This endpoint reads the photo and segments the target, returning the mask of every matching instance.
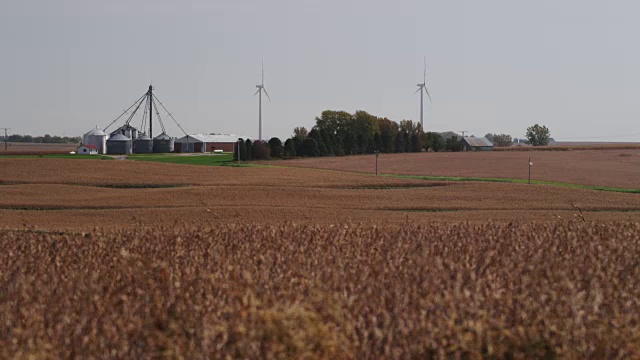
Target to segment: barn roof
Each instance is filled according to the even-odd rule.
[[[230,134],[193,134],[191,135],[185,136],[181,138],[176,140],[177,143],[188,143],[186,142],[192,143],[196,142],[209,143],[233,143],[237,142],[240,137],[236,135]]]
[[[478,137],[464,137],[463,139],[469,146],[474,147],[493,147],[494,145],[485,137],[480,138]]]
[[[96,145],[90,144],[84,145],[86,144],[83,144],[78,147],[78,148],[82,147],[86,147],[90,149],[96,149],[97,151],[98,147]]]

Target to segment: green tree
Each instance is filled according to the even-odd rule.
[[[265,141],[259,140],[252,143],[252,159],[257,160],[266,160],[270,158],[271,149],[270,149],[268,144]]]
[[[458,152],[463,150],[464,146],[462,142],[458,139],[458,136],[452,136],[446,140],[445,147],[446,151]]]
[[[320,152],[317,141],[314,138],[308,137],[302,142],[301,148],[300,155],[305,156],[312,157],[316,157],[320,155]]]
[[[302,142],[308,135],[308,130],[304,127],[297,127],[295,128],[294,129],[294,136]]]
[[[243,160],[244,150],[244,140],[241,138],[237,140],[234,146],[234,161],[239,161]]]
[[[406,151],[406,146],[404,138],[404,134],[400,133],[398,133],[395,140],[395,152],[398,153],[402,153]]]
[[[541,126],[537,124],[529,127],[526,132],[526,136],[530,144],[534,146],[543,146],[548,145],[549,140],[550,136],[550,130],[545,126]]]
[[[249,139],[247,139],[245,143],[245,161],[251,161],[253,158],[253,145],[251,140]]]
[[[352,121],[352,115],[345,111],[324,110],[320,117],[316,117],[316,127],[321,130],[325,130],[331,134],[343,134],[345,133],[349,123]]]
[[[490,133],[486,133],[484,137],[491,142],[494,143],[494,134]]]
[[[284,148],[282,143],[280,139],[276,137],[274,137],[269,140],[268,144],[271,150],[270,156],[273,158],[282,158],[284,154]]]
[[[386,153],[392,153],[396,151],[395,142],[394,142],[399,132],[399,125],[395,122],[386,118],[381,118],[383,119],[378,119],[378,127],[379,127],[382,144],[382,151]]]
[[[420,152],[422,149],[422,145],[419,134],[418,133],[414,133],[412,134],[411,135],[411,151],[414,152]]]
[[[492,144],[493,142],[494,146],[501,147],[508,147],[512,145],[513,144],[513,140],[511,136],[506,134],[494,134],[493,137]]]
[[[297,156],[296,149],[295,140],[292,138],[290,138],[285,141],[284,146],[284,156],[288,158],[293,158]]]
[[[427,148],[433,150],[431,151],[438,152],[444,150],[446,145],[445,138],[439,134],[434,132],[427,132],[426,135],[426,144]]]

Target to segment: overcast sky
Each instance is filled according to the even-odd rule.
[[[395,120],[419,120],[419,94],[414,93],[422,77],[424,55],[428,64],[428,87],[434,103],[425,105],[426,131],[467,130],[476,135],[492,132],[523,136],[527,126],[537,123],[548,125],[554,138],[572,140],[640,141],[640,49],[636,43],[640,30],[639,1],[551,0],[526,1],[510,0],[393,1],[305,0],[215,0],[172,1],[160,0],[1,0],[0,5],[0,127],[12,127],[12,133],[80,135],[97,125],[103,128],[145,92],[151,80],[159,97],[189,133],[231,133],[257,138],[258,129],[258,99],[252,95],[260,78],[260,61],[264,56],[265,84],[273,102],[265,101],[263,109],[264,136],[288,137],[296,125],[311,128],[323,109],[362,110]],[[165,124],[171,136],[181,136],[175,125]]]

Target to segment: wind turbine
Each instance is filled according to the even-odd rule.
[[[418,88],[419,89],[415,93],[420,92],[421,95],[420,100],[420,122],[422,130],[424,131],[424,124],[423,115],[424,111],[423,98],[423,93],[424,95],[425,91],[429,98],[430,103],[431,103],[431,99],[430,95],[426,86],[426,56],[424,59],[424,66],[423,83],[417,84]]]
[[[262,60],[262,73],[261,84],[255,86],[258,88],[258,89],[254,95],[259,95],[259,140],[262,141],[262,92],[264,91],[265,94],[269,100],[270,101],[271,101],[270,97],[268,94],[264,85],[264,63]]]

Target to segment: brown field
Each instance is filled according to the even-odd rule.
[[[156,358],[634,358],[640,353],[640,195],[540,185],[460,182],[436,182],[290,167],[205,167],[144,162],[54,159],[0,159],[0,358]]]
[[[205,167],[126,161],[46,159],[0,159],[0,229],[24,229],[88,231],[96,227],[116,227],[153,226],[169,223],[192,224],[216,224],[232,222],[259,224],[283,223],[289,221],[312,224],[328,224],[346,221],[378,224],[427,223],[434,221],[561,221],[581,217],[587,220],[640,220],[640,196],[636,195],[538,185],[489,183],[433,182],[414,179],[399,179],[341,172],[296,168],[257,168]]]
[[[530,157],[533,163],[532,174],[533,179],[590,185],[630,188],[640,188],[640,150],[614,150],[599,151],[591,150],[554,151],[500,152],[428,153],[392,154],[380,154],[379,159],[379,172],[387,174],[394,174],[436,176],[503,178],[528,179],[527,161]],[[357,156],[286,160],[265,162],[269,164],[357,172],[375,173],[375,155]]]
[[[224,225],[207,228],[171,226],[73,235],[0,232],[0,358],[124,358],[448,358],[586,358],[601,359],[637,357],[640,353],[640,231],[638,224],[605,225],[575,222],[529,226],[512,224],[405,226],[344,225],[335,227],[285,224],[280,226]]]
[[[640,143],[614,143],[580,142],[557,142],[552,145],[539,147],[530,146],[526,145],[505,147],[494,147],[494,151],[562,151],[585,150],[640,150]]]
[[[28,155],[37,154],[41,155],[48,154],[67,154],[71,151],[75,151],[78,145],[79,144],[58,144],[36,143],[25,143],[9,142],[6,151],[4,142],[0,142],[0,155]]]

